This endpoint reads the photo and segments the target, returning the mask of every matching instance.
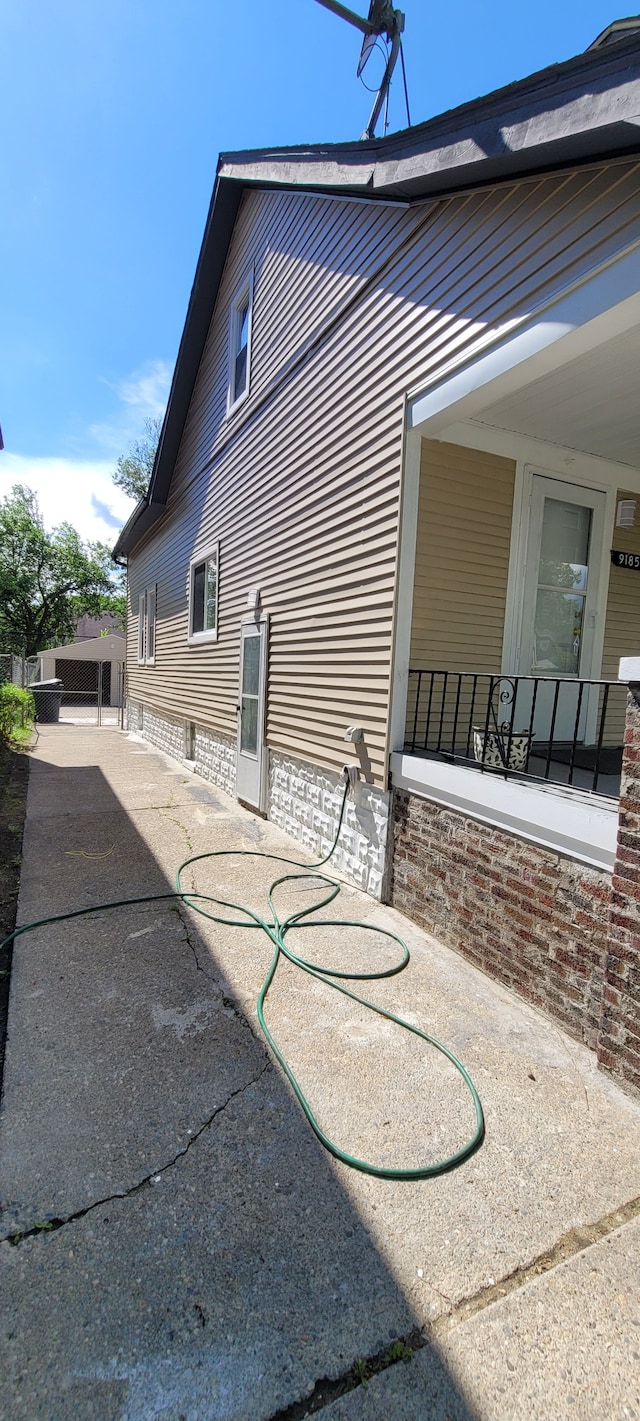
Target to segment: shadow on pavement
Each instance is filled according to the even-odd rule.
[[[36,929],[16,940],[0,1143],[3,1226],[2,1261],[5,1283],[2,1335],[4,1413],[13,1417],[82,1418],[273,1418],[312,1393],[323,1378],[342,1379],[356,1407],[357,1359],[394,1359],[388,1351],[404,1337],[416,1342],[417,1320],[252,1024],[241,1010],[223,970],[180,903],[160,901]],[[174,888],[99,768],[33,762],[19,922],[111,899]],[[436,1351],[422,1338],[421,1392],[393,1415],[471,1421],[472,1413]],[[161,806],[147,758],[127,774],[127,797],[141,813]],[[195,798],[216,809],[215,791],[193,785]],[[321,1386],[315,1395],[320,1410],[339,1393]],[[159,817],[158,835],[170,829]]]

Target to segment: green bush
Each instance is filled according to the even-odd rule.
[[[0,686],[0,741],[5,744],[15,743],[22,744],[30,738],[35,715],[35,703],[31,692],[7,682]]]

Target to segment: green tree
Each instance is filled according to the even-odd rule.
[[[65,522],[51,533],[46,533],[35,494],[27,487],[16,485],[0,505],[0,647],[5,651],[28,655],[73,638],[78,618],[85,612],[95,615],[108,611],[121,615],[122,609],[121,575],[105,545],[83,543],[76,530]]]
[[[114,483],[130,496],[139,501],[146,495],[151,477],[162,424],[160,417],[150,417],[145,420],[143,436],[132,443],[127,454],[119,457],[113,479]]]
[[[107,594],[100,595],[98,613],[108,613],[118,618],[122,631],[126,628],[127,605],[127,572],[126,567],[114,562],[110,545],[99,542],[95,542],[88,545],[92,556],[103,566],[107,573],[109,581],[109,590]]]

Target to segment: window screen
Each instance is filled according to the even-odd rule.
[[[194,564],[192,569],[191,632],[192,636],[216,631],[217,625],[217,604],[218,558],[217,551],[200,562]]]

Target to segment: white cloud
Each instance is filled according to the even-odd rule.
[[[9,450],[0,453],[0,498],[6,497],[14,484],[24,484],[36,494],[45,525],[49,530],[65,521],[73,525],[85,541],[102,541],[112,545],[116,540],[118,528],[124,525],[136,504],[111,481],[117,458],[127,452],[132,442],[143,434],[145,418],[163,416],[170,386],[172,367],[167,361],[149,360],[130,374],[117,381],[103,380],[118,398],[111,418],[104,422],[90,424],[82,438],[76,437],[71,444],[71,449],[96,449],[98,457],[82,457],[78,454],[33,457]]]
[[[117,396],[120,406],[111,420],[91,425],[88,432],[92,439],[107,453],[116,457],[126,451],[130,443],[142,433],[145,419],[164,415],[172,374],[172,366],[166,361],[158,359],[149,361],[128,376],[117,381],[103,380]]]
[[[113,386],[121,399],[126,405],[134,408],[145,417],[149,415],[163,415],[168,395],[172,369],[168,362],[161,360],[149,361],[138,371]]]
[[[119,526],[125,523],[136,504],[112,483],[113,461],[39,457],[30,457],[6,451],[0,454],[0,497],[4,498],[15,484],[27,485],[37,496],[45,526],[49,530],[65,521],[71,523],[85,541],[101,541],[112,545],[117,539],[112,520],[117,519]]]

